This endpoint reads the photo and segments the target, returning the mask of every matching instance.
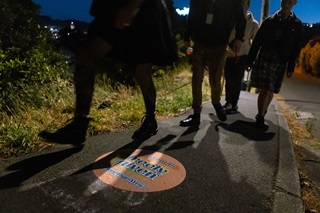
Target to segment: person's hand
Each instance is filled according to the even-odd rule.
[[[293,74],[293,72],[286,72],[286,74],[287,78],[291,78]]]
[[[130,27],[134,21],[134,20],[136,16],[140,10],[140,6],[142,2],[141,0],[131,0],[127,5],[119,9],[115,14],[114,22],[114,26],[119,29],[124,29]]]
[[[242,45],[242,41],[237,39],[235,39],[232,45],[232,49],[236,55],[238,54]]]

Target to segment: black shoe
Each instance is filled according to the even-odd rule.
[[[157,122],[154,115],[148,116],[150,115],[145,115],[142,119],[141,125],[139,129],[135,131],[133,135],[132,134],[132,139],[143,139],[148,138],[156,134],[158,130],[158,127]]]
[[[224,109],[220,103],[219,104],[215,104],[213,105],[216,111],[216,114],[219,119],[219,120],[224,121],[228,120],[227,119],[226,111]]]
[[[265,124],[265,121],[264,116],[260,115],[256,115],[255,120],[256,118],[256,124],[255,122],[256,126],[256,127],[260,128],[264,128],[268,126],[269,125]]]
[[[194,115],[190,115],[185,119],[180,121],[180,126],[186,127],[189,126],[199,126],[200,124],[200,114],[192,114]]]
[[[85,142],[86,138],[86,133],[89,123],[91,119],[86,117],[80,116],[75,116],[77,117],[73,118],[71,123],[60,129],[56,130],[45,130],[39,133],[38,136],[39,136],[46,140],[50,142],[61,144],[71,144],[75,146],[78,146]]]
[[[223,107],[223,110],[224,108],[226,114],[234,114],[238,113],[238,107],[237,105],[233,106],[232,104],[227,102]]]
[[[236,106],[232,106],[231,109],[230,109],[227,111],[225,112],[228,114],[235,114],[239,112],[238,110],[238,106],[234,105]]]
[[[224,110],[227,111],[232,109],[232,104],[227,102],[226,102],[224,106],[223,107]]]

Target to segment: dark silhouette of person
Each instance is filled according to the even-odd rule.
[[[107,55],[118,59],[125,62],[131,66],[138,84],[141,90],[144,100],[146,112],[143,122],[138,130],[134,132],[132,139],[138,139],[144,137],[149,137],[157,133],[158,125],[155,117],[156,105],[156,91],[152,77],[152,65],[172,65],[177,58],[177,46],[172,31],[170,18],[164,1],[158,0],[94,0],[92,4],[90,12],[95,18],[90,25],[87,38],[76,50],[76,70],[74,75],[76,99],[76,106],[73,120],[65,126],[57,130],[45,130],[39,133],[39,136],[49,141],[62,144],[68,144],[79,145],[85,142],[87,129],[90,121],[89,115],[94,89],[95,69],[101,60]]]

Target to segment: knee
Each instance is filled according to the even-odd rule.
[[[87,84],[93,84],[94,82],[94,70],[92,69],[90,69],[85,66],[81,65],[77,65],[76,67],[76,71],[74,75],[74,80],[76,84],[86,83]]]
[[[98,62],[99,61],[94,59],[94,54],[92,54],[84,47],[79,47],[76,52],[76,66],[79,67],[85,67],[87,69],[94,69],[94,68]]]

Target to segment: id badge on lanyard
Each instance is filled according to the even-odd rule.
[[[206,24],[212,24],[213,22],[214,15],[213,12],[213,8],[216,0],[212,0],[212,4],[210,8],[210,11],[207,13],[206,18]]]

